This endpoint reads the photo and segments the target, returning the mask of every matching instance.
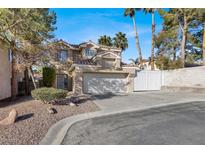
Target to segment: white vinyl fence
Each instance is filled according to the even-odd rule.
[[[172,70],[158,71],[159,70],[155,71],[136,71],[135,77],[134,80],[134,91],[143,91],[156,90],[160,90],[161,88],[161,86],[165,86],[186,87],[205,87],[205,66],[201,66],[199,67],[195,67],[179,69]]]
[[[135,77],[134,80],[134,91],[143,91],[160,90],[160,89],[162,85],[162,71],[149,71],[145,70],[147,71],[136,71]]]

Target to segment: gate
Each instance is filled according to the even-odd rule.
[[[134,91],[143,91],[160,90],[160,89],[162,85],[162,71],[136,71],[134,81]]]

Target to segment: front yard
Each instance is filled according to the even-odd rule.
[[[83,100],[79,101],[77,106],[61,105],[54,105],[54,107],[57,111],[57,113],[55,114],[49,114],[47,110],[47,109],[49,105],[44,104],[38,101],[34,100],[30,97],[23,97],[25,98],[21,98],[14,102],[4,102],[4,104],[9,104],[11,105],[6,106],[2,106],[0,102],[0,120],[8,116],[9,112],[14,108],[16,109],[18,113],[18,117],[15,123],[9,126],[0,126],[0,144],[38,144],[41,140],[46,134],[48,130],[53,124],[62,119],[71,116],[83,113],[96,111],[98,108],[93,102],[88,99],[89,100]]]

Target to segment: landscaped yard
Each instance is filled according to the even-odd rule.
[[[16,121],[13,125],[7,126],[0,126],[0,144],[38,144],[41,140],[46,134],[48,130],[53,124],[62,119],[70,116],[79,114],[87,112],[92,112],[98,110],[98,107],[91,101],[89,99],[80,101],[77,106],[61,105],[56,105],[52,106],[57,110],[58,113],[54,114],[49,114],[47,110],[49,106],[49,105],[41,103],[41,102],[33,100],[31,97],[25,97],[20,99],[19,99],[12,104],[13,105],[3,106],[2,103],[0,105],[0,120],[8,116],[9,112],[14,108],[16,109],[18,113],[18,117]],[[12,103],[10,102],[4,102],[3,104],[10,104]]]

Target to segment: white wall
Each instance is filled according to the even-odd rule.
[[[163,81],[162,85],[165,86],[198,86],[205,87],[205,66],[202,66],[198,67],[186,68],[180,69],[165,71],[163,71]]]

